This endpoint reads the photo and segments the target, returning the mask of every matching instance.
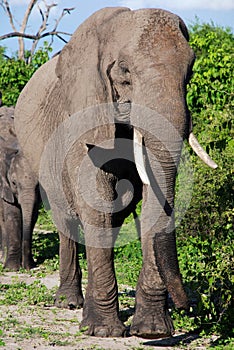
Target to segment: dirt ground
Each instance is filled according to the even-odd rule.
[[[209,340],[201,340],[198,335],[178,334],[171,338],[167,339],[151,340],[134,337],[120,338],[99,338],[87,336],[79,332],[79,323],[82,317],[82,310],[69,310],[59,309],[52,306],[23,306],[19,304],[7,306],[5,305],[0,305],[0,322],[3,333],[0,338],[6,345],[0,345],[0,349],[9,350],[30,350],[34,349],[41,350],[47,350],[51,349],[58,350],[92,350],[104,350],[102,349],[124,350],[181,349],[207,349]],[[16,281],[30,284],[39,278],[31,277],[27,274],[6,272],[0,278],[0,284],[9,284]],[[43,284],[48,288],[52,288],[58,284],[59,280],[58,273],[40,279]]]

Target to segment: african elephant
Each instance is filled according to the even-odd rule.
[[[32,256],[32,234],[38,213],[38,206],[40,202],[40,197],[37,178],[34,175],[28,162],[20,150],[14,127],[14,107],[0,107],[0,172],[1,176],[0,185],[0,215],[1,237],[2,260],[5,267],[14,270],[18,270],[21,266],[28,269],[36,266]]]
[[[17,134],[24,153],[38,177],[41,186],[48,196],[54,221],[60,232],[60,285],[56,298],[57,306],[82,307],[81,272],[77,255],[79,236],[77,230],[78,223],[82,224],[84,231],[88,268],[88,284],[84,302],[82,327],[87,325],[87,333],[96,336],[122,336],[127,332],[118,315],[118,295],[113,259],[113,247],[119,230],[124,220],[135,208],[137,203],[143,198],[141,217],[141,235],[143,263],[136,290],[136,309],[131,328],[131,334],[151,338],[172,336],[173,325],[167,309],[167,293],[170,293],[177,307],[188,308],[188,300],[183,288],[177,259],[174,224],[174,186],[183,140],[187,138],[193,146],[199,146],[192,132],[190,116],[186,103],[186,85],[190,77],[195,56],[188,44],[188,33],[185,25],[179,17],[164,10],[148,9],[132,11],[127,8],[106,8],[95,13],[80,26],[58,56],[39,68],[23,90],[18,100],[15,114]],[[197,147],[200,154],[211,166],[217,167],[201,148]],[[61,300],[60,295],[66,295],[66,300]]]

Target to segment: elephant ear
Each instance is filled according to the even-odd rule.
[[[114,117],[110,115],[108,108],[104,108],[103,104],[112,103],[106,84],[104,75],[107,73],[102,71],[102,54],[100,51],[100,39],[103,35],[102,31],[103,25],[107,23],[124,11],[131,11],[127,8],[117,8],[107,8],[96,12],[83,23],[76,31],[69,42],[60,53],[56,68],[56,73],[61,82],[62,95],[66,96],[65,102],[65,108],[70,116],[80,111],[89,109],[87,125],[85,131],[90,131],[95,129],[95,132],[89,132],[90,137],[85,136],[85,141],[96,144],[103,140],[114,139],[115,128],[114,127]],[[97,125],[102,125],[99,133]]]
[[[1,176],[0,181],[0,194],[1,198],[7,202],[12,204],[15,200],[11,188],[7,179],[7,175],[6,164],[5,165],[2,161],[0,164],[0,172]]]
[[[13,204],[15,200],[14,196],[10,187],[10,186],[7,181],[4,180],[6,179],[2,179],[1,182],[0,187],[1,185],[1,198],[5,200],[7,202]]]

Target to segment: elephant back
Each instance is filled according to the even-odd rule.
[[[15,110],[15,127],[20,146],[23,150],[24,154],[29,161],[33,169],[36,173],[38,172],[41,154],[42,154],[45,142],[41,126],[43,124],[46,129],[51,129],[52,127],[50,119],[50,116],[45,116],[44,107],[48,100],[48,98],[56,83],[57,77],[55,73],[55,68],[58,60],[58,56],[56,56],[38,69],[23,89],[18,99]]]

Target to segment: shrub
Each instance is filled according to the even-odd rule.
[[[234,64],[233,66],[234,52],[233,41],[234,37],[231,29],[218,27],[212,24],[200,24],[198,22],[190,28],[190,44],[197,56],[193,69],[193,76],[188,93],[188,103],[193,112],[200,112],[208,106],[212,106],[216,110],[222,110],[225,108],[233,106],[233,94],[234,84],[233,80],[234,72]]]
[[[0,90],[3,96],[2,101],[3,104],[8,106],[15,105],[18,97],[21,91],[36,70],[49,59],[49,53],[51,50],[45,41],[44,47],[39,49],[32,58],[30,64],[23,60],[18,59],[16,56],[11,58],[6,58],[4,55],[4,48],[1,47],[0,54]]]

